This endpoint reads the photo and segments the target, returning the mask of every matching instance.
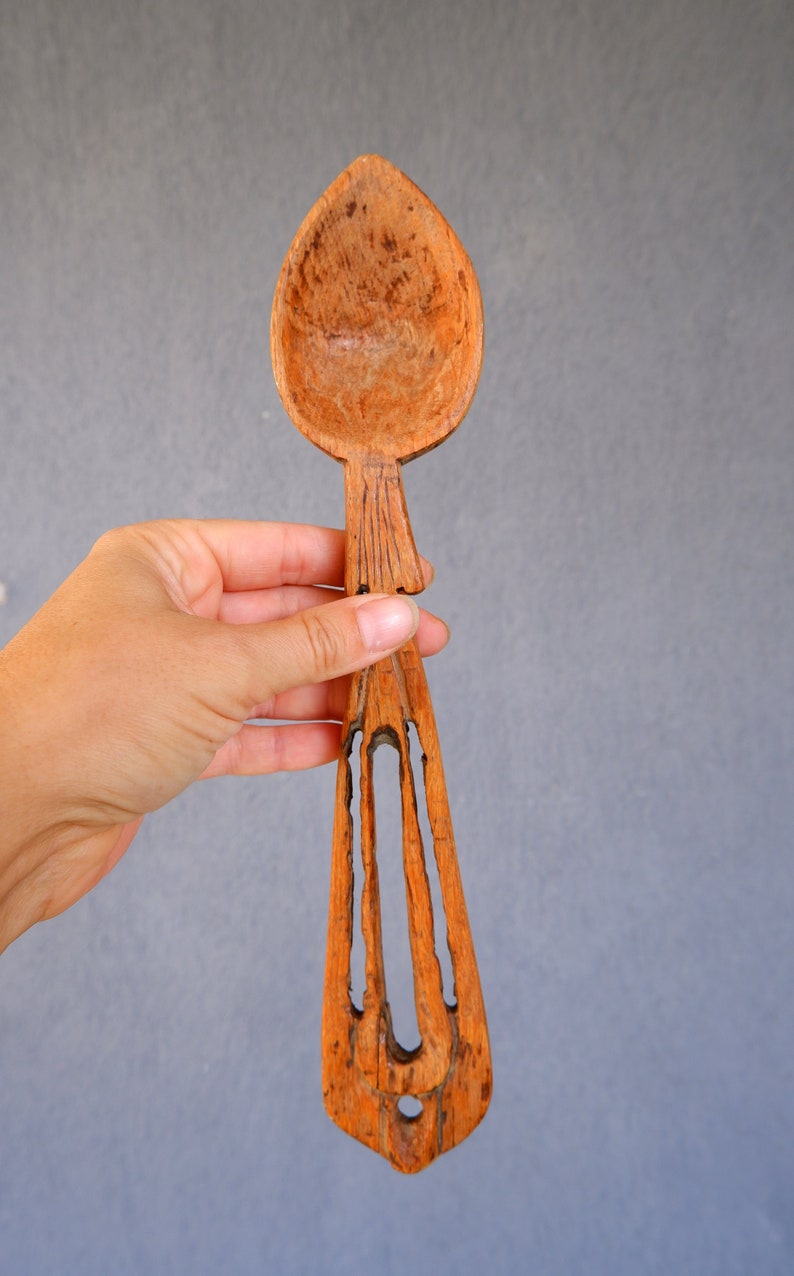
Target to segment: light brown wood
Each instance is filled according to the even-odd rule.
[[[484,1116],[491,1094],[491,1064],[485,1013],[458,864],[436,726],[422,662],[411,641],[397,653],[353,677],[343,726],[337,782],[322,1033],[323,1092],[327,1111],[336,1123],[405,1172],[418,1171],[465,1138]],[[362,156],[340,175],[305,218],[286,257],[276,289],[271,326],[271,350],[276,381],[286,410],[307,438],[345,465],[346,592],[420,592],[424,580],[408,520],[400,465],[437,445],[460,423],[474,395],[482,361],[483,323],[479,285],[464,248],[434,205],[408,178],[379,156]],[[374,752],[383,742],[395,746],[400,758],[403,856],[419,1046],[406,1050],[395,1037],[384,969],[372,770]],[[440,917],[434,917],[418,812],[418,760],[410,755],[409,724],[420,742],[427,813],[441,890],[454,982],[454,1005],[445,1003],[437,946],[444,940]],[[351,952],[355,927],[360,924],[364,943],[366,985],[360,1009],[351,996]],[[358,826],[363,876],[361,918],[354,918],[354,833]],[[354,807],[352,749],[360,755],[359,803]],[[408,1095],[417,1102],[418,1115],[404,1115],[400,1103]]]

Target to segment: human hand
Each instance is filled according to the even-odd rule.
[[[350,673],[399,648],[413,633],[423,656],[439,651],[448,638],[446,626],[403,596],[342,596],[344,542],[343,533],[299,524],[171,521],[136,525],[109,532],[0,655],[0,951],[33,923],[58,914],[90,890],[122,857],[147,813],[160,807],[197,779],[225,774],[254,774],[319,765],[335,757]],[[255,725],[250,719],[280,719],[284,725]]]

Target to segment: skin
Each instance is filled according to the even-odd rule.
[[[0,951],[36,922],[58,915],[92,889],[124,855],[146,814],[162,806],[197,779],[229,774],[250,775],[322,765],[336,757],[349,675],[398,648],[414,633],[422,655],[435,654],[447,641],[447,626],[403,597],[370,595],[346,599],[343,594],[344,538],[341,532],[304,525],[218,521],[166,521],[120,528],[104,535],[68,579],[0,654]],[[281,726],[253,724],[259,718],[280,720]]]

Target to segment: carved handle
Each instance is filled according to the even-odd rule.
[[[414,594],[424,590],[423,570],[415,545],[404,496],[400,462],[385,462],[381,457],[356,457],[345,463],[346,553],[345,586],[347,594],[377,591]]]
[[[413,641],[404,649],[353,677],[343,729],[337,784],[323,1022],[323,1089],[327,1112],[343,1129],[389,1159],[397,1169],[413,1173],[464,1139],[484,1116],[491,1092],[491,1066],[485,1013],[458,865],[435,721],[421,660]],[[417,1019],[421,1040],[417,1049],[405,1050],[395,1038],[388,1001],[382,942],[372,770],[374,750],[386,741],[399,751],[402,810],[402,844]],[[415,584],[422,571],[412,541],[397,548],[389,541],[395,524],[403,515],[410,534],[400,485],[387,491],[373,468],[366,477],[376,512],[364,513],[355,527],[353,557],[370,589],[396,588],[396,573]],[[352,1002],[350,961],[354,926],[354,795],[350,758],[353,747],[360,747],[360,827],[363,874],[361,926],[364,941],[366,987],[360,1011]],[[433,911],[425,854],[435,855],[445,915],[454,982],[454,1005],[446,1005],[436,945],[444,938]],[[410,754],[408,724],[414,724],[420,744],[432,848],[423,847],[417,807],[416,778]],[[404,1115],[399,1105],[409,1095],[421,1105],[416,1115]],[[384,499],[390,503],[388,520],[378,517]],[[361,471],[348,478],[348,489],[361,483]],[[347,588],[361,583],[357,566]]]

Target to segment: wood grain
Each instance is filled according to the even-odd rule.
[[[353,677],[343,725],[336,794],[322,1034],[323,1095],[328,1113],[337,1124],[404,1172],[416,1172],[463,1140],[484,1116],[491,1095],[491,1062],[484,1006],[459,869],[436,725],[422,663],[413,641],[397,653]],[[304,220],[286,257],[277,286],[271,324],[271,347],[276,381],[287,412],[308,439],[345,464],[346,592],[420,592],[424,583],[403,494],[401,464],[437,445],[458,425],[474,396],[482,359],[483,323],[479,285],[460,241],[428,198],[400,172],[378,156],[363,156],[336,179]],[[373,752],[386,743],[399,753],[403,862],[419,1045],[406,1050],[394,1034],[383,951],[373,770]],[[437,946],[444,940],[443,918],[434,917],[426,855],[435,855],[454,982],[454,1004],[446,1003]],[[363,936],[366,984],[360,1008],[351,996],[351,950],[358,925]],[[354,915],[354,870],[357,829],[363,875],[360,918]],[[432,848],[424,846],[418,813],[423,783]],[[352,750],[359,753],[359,793],[353,793]],[[414,725],[422,756],[411,758],[409,726]],[[411,1097],[416,1115],[405,1115],[400,1102]]]

